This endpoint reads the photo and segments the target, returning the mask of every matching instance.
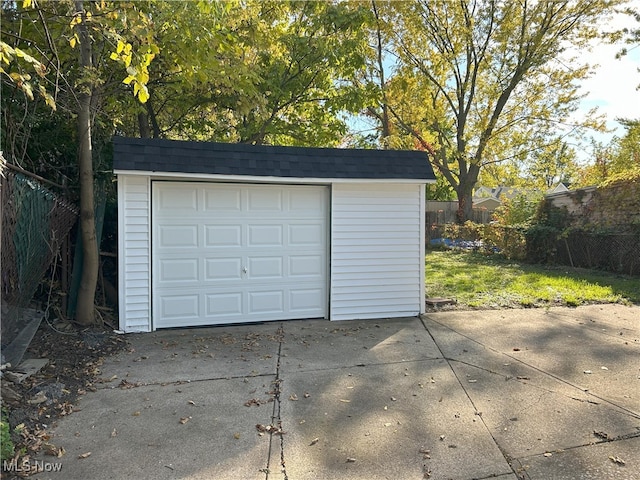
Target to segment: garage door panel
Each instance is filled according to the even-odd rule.
[[[283,193],[280,188],[266,187],[255,187],[248,190],[248,203],[247,208],[248,212],[255,211],[263,212],[268,211],[273,211],[280,212],[283,208]]]
[[[327,187],[301,186],[156,182],[154,186],[152,243],[154,263],[153,276],[154,328],[319,317],[327,317]],[[178,204],[168,209],[174,199]]]
[[[284,314],[285,310],[284,299],[284,292],[281,290],[272,290],[270,291],[254,291],[248,292],[248,314]]]
[[[289,294],[290,312],[299,312],[310,313],[319,309],[321,309],[323,304],[325,295],[323,289],[319,288],[315,288],[311,289],[290,289]]]
[[[283,247],[283,225],[279,224],[263,225],[249,224],[247,227],[248,232],[247,247]]]
[[[247,276],[249,280],[254,279],[270,279],[279,280],[284,277],[284,264],[282,256],[274,256],[272,257],[248,257],[247,262]]]
[[[289,206],[290,211],[298,214],[303,213],[306,215],[310,215],[316,218],[324,212],[325,195],[323,190],[315,189],[298,189],[290,192],[289,201],[290,205]]]
[[[160,314],[163,319],[170,321],[180,320],[181,323],[186,320],[197,319],[200,315],[199,303],[200,299],[198,294],[192,294],[173,295],[165,294],[160,296],[159,301]]]
[[[292,255],[288,257],[289,267],[289,275],[299,280],[303,277],[309,278],[310,277],[314,278],[323,277],[324,258],[320,255]]]
[[[242,247],[242,225],[238,224],[225,224],[223,225],[205,225],[205,247]]]
[[[319,247],[324,244],[325,234],[323,230],[323,225],[316,223],[312,224],[292,224],[288,226],[288,230],[289,246]]]
[[[175,212],[186,213],[194,213],[198,210],[197,191],[192,188],[188,185],[178,184],[172,184],[161,191],[157,197],[157,207],[166,212],[177,213]]]
[[[176,248],[196,248],[198,245],[198,226],[193,224],[189,225],[158,225],[158,247],[161,249]]]
[[[215,189],[205,189],[205,202],[204,207],[206,211],[217,212],[239,212],[242,208],[241,196],[242,192],[236,188],[226,188],[223,187]]]
[[[158,282],[160,285],[167,282],[188,283],[198,282],[199,278],[198,271],[198,259],[161,259],[158,263],[159,267],[158,278]]]
[[[241,281],[242,265],[242,257],[225,257],[223,258],[205,258],[205,276],[204,280],[207,282],[234,281]]]
[[[241,316],[243,313],[243,307],[242,294],[238,292],[231,293],[206,294],[206,316],[214,319],[220,317],[227,318],[230,316]]]

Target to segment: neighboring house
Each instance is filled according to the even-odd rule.
[[[545,195],[550,195],[560,193],[568,192],[570,191],[568,187],[563,183],[560,183],[553,188],[547,191]]]
[[[514,187],[500,186],[494,188],[490,188],[485,186],[480,186],[474,191],[473,198],[473,207],[479,209],[485,209],[490,212],[494,212],[497,207],[501,206],[505,199],[512,199],[522,195],[530,196],[533,192],[530,190],[526,190]]]
[[[424,312],[425,184],[436,182],[425,152],[260,146],[114,137],[114,167],[118,183],[119,273],[119,320],[122,331],[152,331],[160,328],[306,318],[326,318],[334,320],[414,316]]]

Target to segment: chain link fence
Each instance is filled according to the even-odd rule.
[[[572,231],[566,238],[562,238],[557,242],[554,263],[578,267],[602,269],[618,273],[630,275],[640,275],[640,234],[628,233],[624,234],[608,233],[595,233],[579,231]]]
[[[38,325],[41,318],[28,307],[42,279],[58,251],[63,240],[76,221],[78,213],[78,209],[46,188],[36,180],[25,175],[6,170],[1,179],[2,227],[2,249],[0,253],[1,271],[1,327],[3,354],[4,360],[15,364],[25,351],[14,353],[16,342],[27,347],[32,335],[26,335],[25,331],[32,329],[36,320]]]
[[[473,242],[481,241],[486,250],[499,251],[508,258],[535,263],[544,263],[602,270],[634,276],[640,275],[640,233],[629,233],[629,226],[619,226],[618,230],[625,233],[598,233],[580,230],[572,230],[564,236],[560,231],[554,230],[545,233],[542,243],[540,238],[529,238],[525,229],[495,225],[469,224],[461,225],[449,224],[447,225],[426,225],[426,243],[428,248],[432,240],[446,238],[453,240]],[[435,245],[442,245],[439,241]]]

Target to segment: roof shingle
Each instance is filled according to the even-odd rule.
[[[303,178],[368,179],[403,179],[436,180],[426,152],[401,150],[377,150],[295,147],[257,145],[130,138],[115,136],[114,141],[114,153],[113,164],[114,170],[227,175]]]

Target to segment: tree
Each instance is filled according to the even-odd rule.
[[[244,60],[259,77],[255,86],[260,99],[248,110],[240,111],[232,104],[222,104],[237,141],[256,144],[267,143],[291,145],[314,145],[325,146],[337,143],[346,131],[346,125],[341,116],[344,111],[356,111],[361,107],[364,94],[350,80],[364,64],[369,10],[359,3],[314,1],[306,2],[247,2],[245,9],[254,9],[255,13],[248,18],[241,32],[252,32],[253,36],[246,43]]]
[[[91,70],[93,66],[92,55],[92,46],[87,23],[87,12],[84,7],[84,0],[76,0],[74,19],[78,17],[77,28],[80,57],[79,64],[84,74],[84,81],[79,84],[77,95],[78,101],[77,117],[79,146],[78,153],[80,196],[80,230],[82,235],[83,257],[82,273],[76,310],[76,317],[80,324],[94,324],[94,299],[98,276],[99,256],[95,225],[94,184],[91,124],[91,106],[94,87],[91,77]]]
[[[400,62],[395,75],[387,84],[387,94],[394,123],[428,150],[433,149],[432,163],[456,191],[459,203],[458,217],[461,222],[470,218],[472,206],[471,195],[482,169],[510,158],[522,158],[523,152],[536,151],[537,132],[570,131],[588,127],[601,127],[601,123],[593,121],[569,124],[569,115],[576,109],[579,98],[577,83],[588,74],[587,66],[568,67],[560,61],[569,47],[585,48],[589,39],[595,36],[597,23],[610,13],[615,1],[580,2],[560,1],[520,2],[424,0],[386,4],[384,15],[389,31],[393,31],[393,49]]]
[[[102,97],[100,89],[106,82],[104,57],[121,62],[126,69],[124,82],[132,86],[133,94],[143,103],[148,97],[145,83],[148,79],[147,68],[155,54],[151,45],[145,51],[133,52],[122,33],[123,24],[129,22],[138,26],[148,24],[149,18],[132,3],[85,2],[81,0],[56,2],[25,0],[21,6],[3,1],[2,8],[10,21],[3,23],[2,35],[3,91],[8,87],[10,92],[22,91],[24,99],[9,95],[8,111],[24,110],[23,121],[16,126],[23,131],[18,132],[8,113],[3,118],[3,131],[12,133],[9,153],[13,162],[24,160],[32,129],[24,126],[24,119],[38,118],[34,95],[30,76],[16,59],[22,59],[38,72],[38,90],[49,107],[55,109],[60,106],[70,121],[70,114],[75,115],[80,213],[80,230],[82,235],[83,258],[82,273],[76,311],[76,321],[86,325],[94,323],[94,301],[98,272],[98,247],[96,239],[94,209],[94,135],[93,129],[96,112],[100,110]],[[128,13],[137,12],[137,23],[125,20],[124,9],[129,9]],[[21,151],[17,150],[19,136],[23,137],[22,143],[26,147]],[[52,69],[56,81],[48,79],[47,74]],[[72,54],[77,46],[77,55]],[[49,91],[53,87],[53,96]]]
[[[592,146],[593,152],[592,157],[594,162],[582,169],[579,173],[579,179],[576,185],[581,187],[601,184],[614,177],[619,178],[630,178],[636,176],[640,170],[640,120],[617,119],[625,127],[626,131],[622,137],[615,137],[607,144],[603,144],[594,142]]]

